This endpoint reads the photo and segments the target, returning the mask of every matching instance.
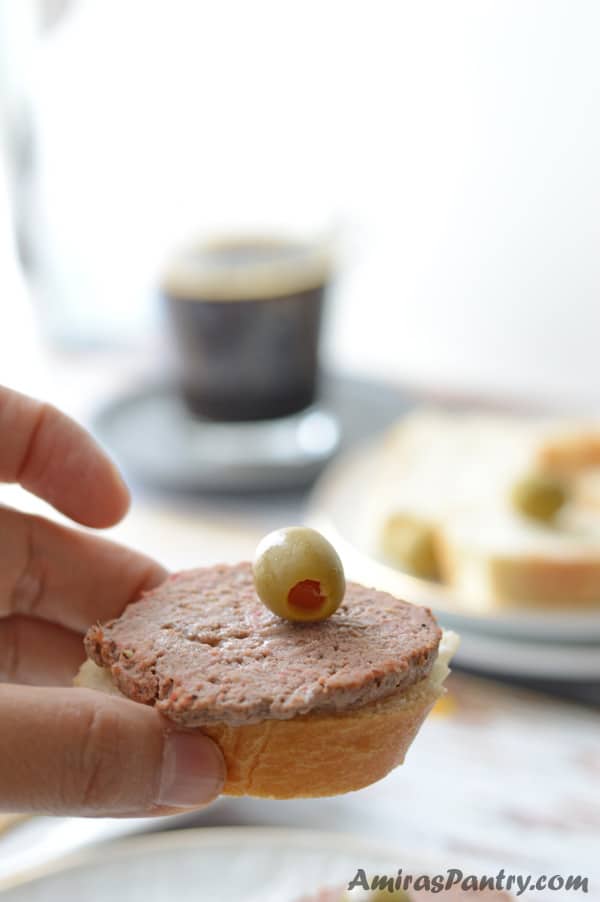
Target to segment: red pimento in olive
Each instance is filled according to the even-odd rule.
[[[318,610],[327,599],[321,593],[321,585],[319,581],[315,580],[302,580],[290,589],[288,593],[288,601],[291,606],[307,610]]]

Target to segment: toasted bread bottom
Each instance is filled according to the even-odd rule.
[[[433,704],[444,692],[443,683],[449,671],[448,663],[458,644],[458,637],[453,633],[444,631],[437,659],[428,677],[408,689],[350,711],[335,713],[307,714],[288,720],[267,720],[259,723],[236,726],[217,724],[202,726],[202,732],[214,739],[222,750],[227,766],[227,778],[224,795],[283,799],[329,796],[360,789],[384,777],[389,771],[403,762],[408,749]],[[74,685],[120,695],[107,671],[89,660],[83,664]]]

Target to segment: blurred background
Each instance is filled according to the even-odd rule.
[[[335,222],[342,230],[348,257],[329,318],[325,353],[338,365],[436,389],[440,387],[574,403],[597,402],[596,358],[598,261],[597,236],[599,126],[595,110],[600,78],[595,51],[599,12],[593,2],[425,3],[339,3],[135,2],[113,5],[83,0],[39,3],[2,2],[2,105],[5,176],[23,255],[41,283],[35,306],[46,336],[61,344],[140,344],[158,331],[153,294],[158,268],[170,246],[193,229],[275,217]]]
[[[58,404],[86,424],[113,452],[134,488],[134,510],[114,534],[175,568],[249,556],[265,530],[303,519],[315,475],[341,450],[384,429],[417,399],[597,415],[600,404],[598,360],[600,268],[600,117],[599,6],[592,0],[422,0],[219,1],[0,0],[0,382]],[[431,861],[542,870],[559,860],[565,872],[588,872],[600,830],[599,672],[594,679],[552,679],[498,665],[501,682],[475,675],[469,663],[453,679],[449,698],[419,735],[406,769],[347,800],[290,803],[225,802],[190,823],[295,826],[355,831],[431,855]],[[320,343],[322,378],[315,402],[280,432],[274,420],[248,433],[198,419],[172,398],[171,381],[179,363],[160,275],[178,247],[197,236],[273,232],[302,235],[334,249]],[[75,845],[152,825],[82,824],[46,819],[13,828],[4,838],[4,870],[22,868]],[[231,449],[242,433],[257,456],[254,468],[243,469]],[[30,510],[49,510],[14,487],[2,487],[2,499]],[[156,448],[164,428],[178,434],[169,453],[138,454],[139,444]],[[223,459],[230,491],[204,492]],[[259,492],[278,471],[277,492]]]

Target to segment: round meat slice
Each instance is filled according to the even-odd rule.
[[[128,698],[155,706],[167,718],[187,728],[222,722],[234,726],[275,719],[283,720],[314,713],[348,711],[406,689],[427,678],[436,659],[441,632],[429,610],[349,582],[343,603],[336,613],[322,622],[291,623],[270,612],[256,596],[250,563],[223,565],[178,573],[128,607],[120,618],[89,629],[85,642],[88,655],[100,666],[109,669],[115,685]]]

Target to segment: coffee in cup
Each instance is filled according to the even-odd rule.
[[[162,292],[174,338],[179,382],[184,400],[193,414],[221,421],[241,421],[276,418],[296,413],[313,403],[317,391],[319,337],[324,298],[332,270],[331,253],[325,244],[278,237],[244,236],[197,241],[173,256],[162,278]]]

